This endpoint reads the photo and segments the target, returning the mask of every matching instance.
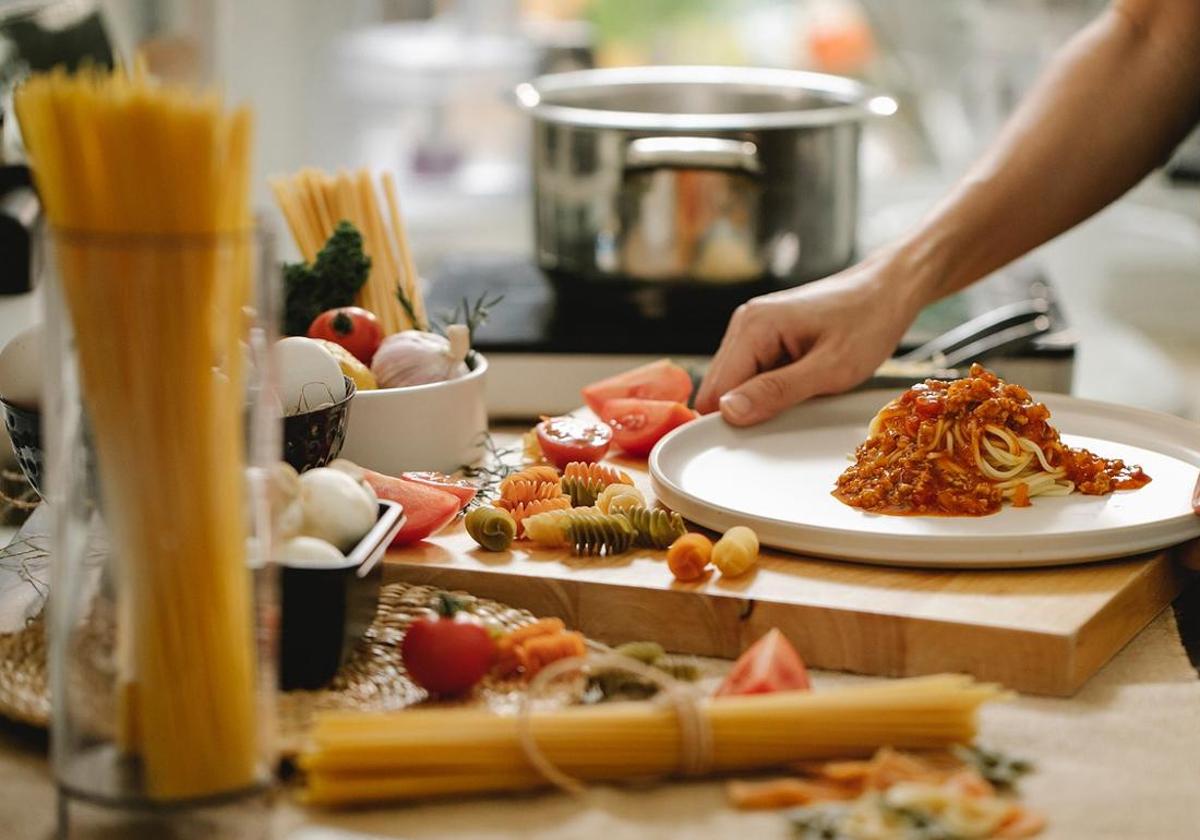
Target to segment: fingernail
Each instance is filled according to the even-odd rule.
[[[747,416],[752,408],[750,400],[743,394],[739,393],[727,393],[721,397],[720,402],[722,412],[736,418]]]

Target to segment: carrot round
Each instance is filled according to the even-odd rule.
[[[712,555],[713,543],[705,536],[698,533],[688,533],[674,541],[668,550],[667,563],[671,572],[678,581],[687,582],[698,580],[703,577]]]

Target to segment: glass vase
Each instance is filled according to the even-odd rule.
[[[51,751],[59,798],[60,837],[261,837],[267,833],[266,801],[275,759],[272,732],[275,593],[271,555],[274,544],[264,473],[280,452],[278,408],[271,396],[270,346],[276,310],[270,238],[262,231],[208,236],[126,236],[50,231],[45,240],[46,377],[43,409],[53,556],[49,618],[53,707]]]

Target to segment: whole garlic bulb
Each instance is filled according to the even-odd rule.
[[[391,335],[382,342],[372,361],[371,369],[380,388],[389,388],[422,385],[446,381],[466,375],[468,370],[464,360],[469,349],[468,331],[464,325],[452,325],[447,330],[448,337],[417,330],[408,330]]]

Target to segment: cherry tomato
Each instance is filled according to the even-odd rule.
[[[362,363],[369,366],[374,355],[383,339],[383,331],[374,314],[359,307],[349,306],[327,310],[317,316],[309,327],[307,333],[307,337],[332,341],[344,347]]]
[[[400,476],[405,480],[425,485],[454,494],[460,500],[460,506],[464,507],[473,500],[477,493],[477,487],[464,479],[457,479],[440,472],[432,471],[423,471],[419,472],[405,472]]]
[[[614,443],[629,455],[636,457],[644,457],[650,453],[656,443],[671,430],[694,419],[696,414],[684,404],[677,402],[630,398],[617,398],[606,402],[601,413],[602,419],[612,428]]]
[[[715,696],[758,694],[794,690],[809,690],[810,684],[805,665],[797,652],[784,635],[774,627],[741,655],[717,691]]]
[[[606,401],[619,398],[635,398],[687,403],[692,393],[693,385],[691,377],[686,370],[667,359],[662,359],[588,385],[582,389],[582,395],[586,403],[596,414],[600,414]]]
[[[539,445],[545,458],[559,469],[564,469],[568,463],[578,461],[591,463],[600,461],[608,451],[614,435],[606,424],[570,416],[545,418],[535,427]]]
[[[457,611],[457,604],[451,596],[441,595],[438,619],[418,619],[410,625],[401,644],[401,657],[409,676],[420,686],[433,693],[441,695],[457,695],[465,693],[477,684],[490,669],[496,657],[496,644],[485,628]]]

